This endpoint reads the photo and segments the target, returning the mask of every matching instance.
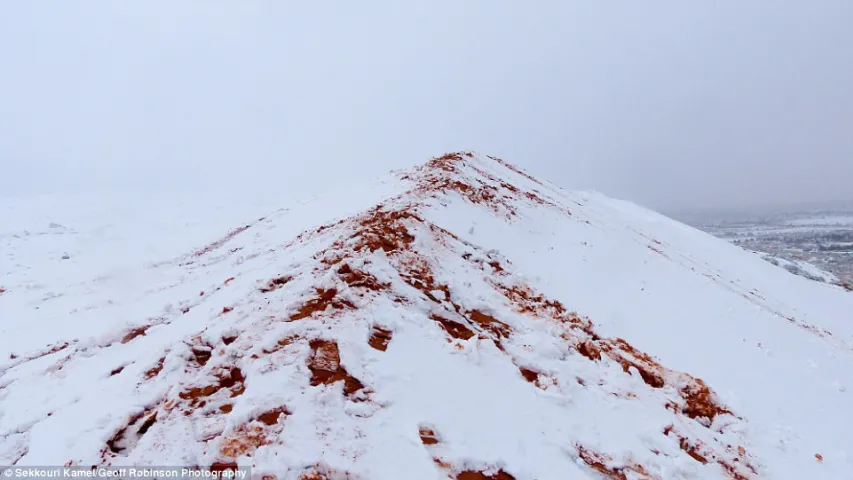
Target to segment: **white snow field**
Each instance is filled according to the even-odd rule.
[[[29,215],[28,205],[8,203],[0,213],[0,465],[192,465],[219,470],[250,465],[254,478],[301,479],[852,479],[853,469],[853,293],[792,275],[748,252],[648,210],[592,192],[569,192],[531,177],[502,160],[461,151],[376,182],[278,210],[249,205],[198,214],[192,221],[171,221],[166,201],[138,208],[149,218],[162,218],[162,225],[122,216],[106,204],[101,212],[76,210],[77,220]],[[53,200],[51,209],[75,208]]]

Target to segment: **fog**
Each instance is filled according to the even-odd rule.
[[[591,189],[663,210],[743,208],[850,200],[853,196],[853,6],[849,0],[732,2],[535,2],[501,1],[245,2],[200,0],[176,2],[5,2],[0,9],[0,196],[22,196],[55,192],[200,192],[244,192],[289,198],[369,179],[452,150],[475,150],[501,157],[569,189]]]

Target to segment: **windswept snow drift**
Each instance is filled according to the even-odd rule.
[[[792,276],[754,255],[647,210],[590,192],[570,193],[533,178],[500,159],[465,153],[448,154],[373,185],[254,219],[180,257],[88,278],[41,278],[55,294],[47,298],[34,296],[29,269],[5,264],[0,296],[0,465],[196,465],[219,470],[248,465],[255,477],[381,479],[389,478],[528,479],[849,479],[853,468],[853,296],[839,288]]]

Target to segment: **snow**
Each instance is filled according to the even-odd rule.
[[[853,294],[790,274],[757,256],[649,210],[593,192],[567,192],[491,157],[459,152],[351,190],[334,192],[283,209],[271,201],[212,204],[163,200],[140,207],[87,209],[84,202],[8,202],[0,207],[3,216],[0,313],[0,464],[35,465],[69,464],[251,466],[255,478],[444,478],[479,471],[482,478],[553,479],[848,478],[853,465],[851,390],[853,386]]]
[[[752,252],[772,264],[783,268],[793,274],[802,276],[811,280],[832,284],[840,282],[839,278],[833,274],[822,269],[813,264],[803,260],[789,260],[761,252]]]

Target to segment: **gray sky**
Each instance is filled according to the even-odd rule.
[[[0,195],[99,190],[212,190],[281,192],[284,197],[338,186],[409,165],[448,150],[471,149],[497,155],[568,188],[593,189],[660,209],[721,208],[851,199],[853,192],[853,6],[850,0],[604,2],[485,0],[275,2],[271,1],[5,1],[0,8]]]

